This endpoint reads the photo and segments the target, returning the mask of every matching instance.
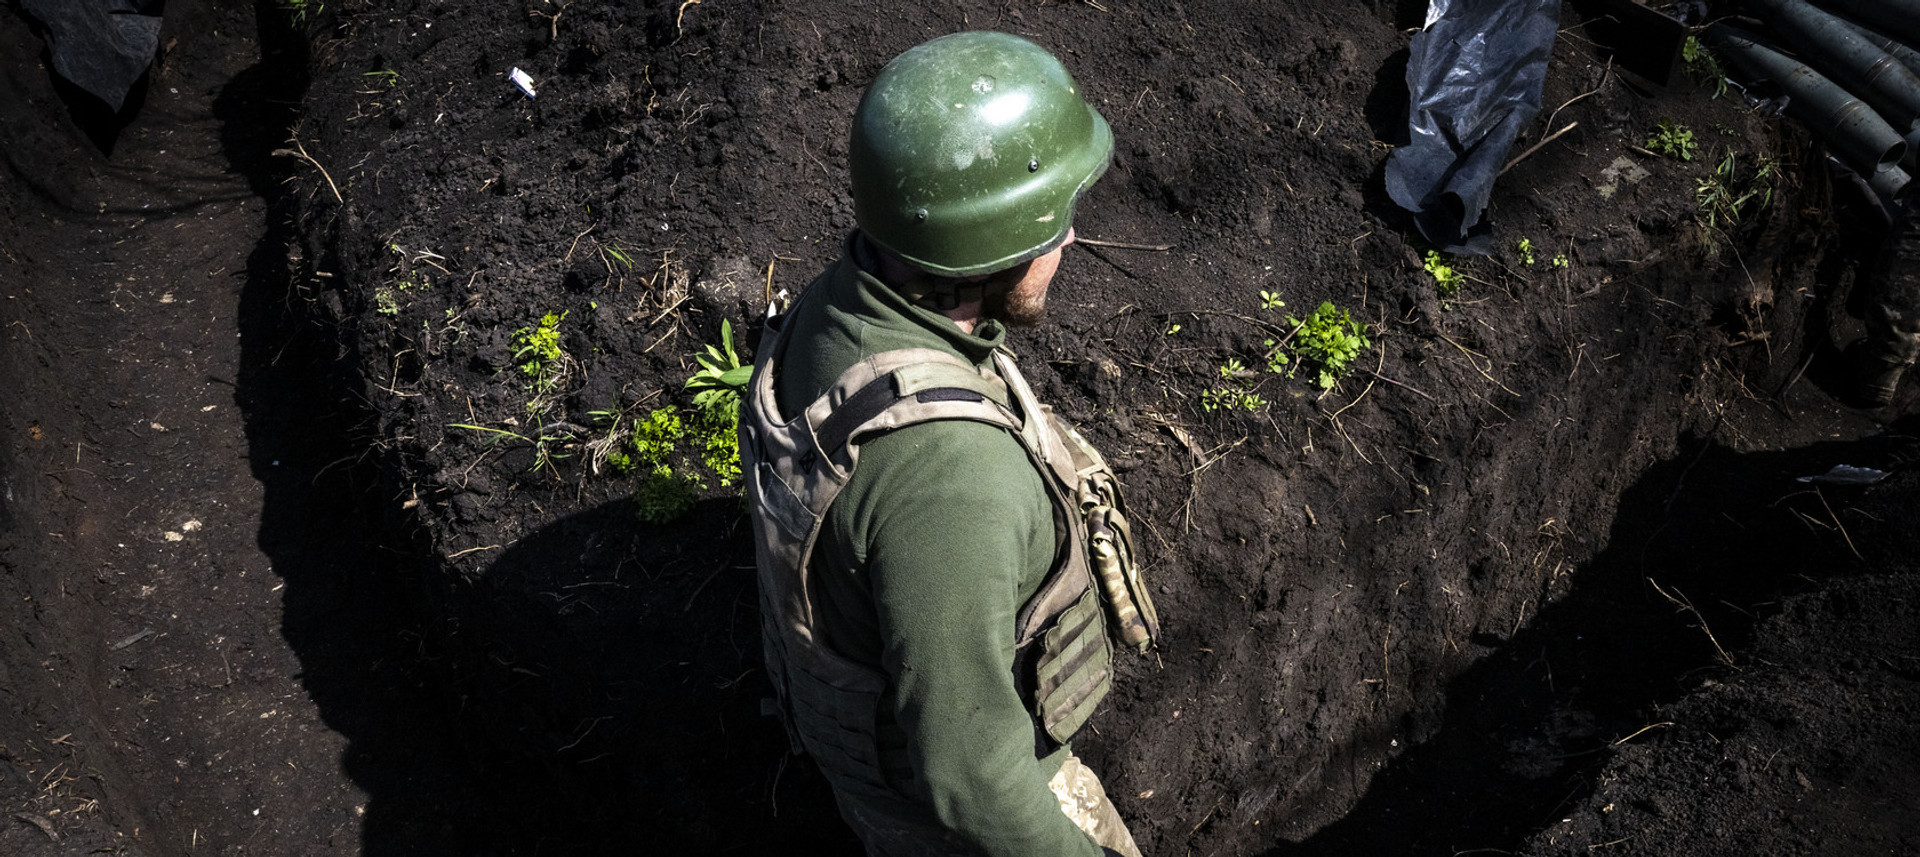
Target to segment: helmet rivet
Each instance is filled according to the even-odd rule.
[[[1040,166],[1038,159],[1031,159],[1028,166],[1029,172],[1037,172]]]
[[[915,210],[915,222],[925,222],[928,217],[928,211],[923,208]]]

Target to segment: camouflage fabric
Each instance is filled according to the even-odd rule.
[[[935,825],[915,822],[912,815],[887,806],[887,801],[854,797],[844,792],[836,792],[842,816],[866,845],[868,857],[974,857],[975,853],[950,831]],[[1095,773],[1070,754],[1048,784],[1059,801],[1062,812],[1099,846],[1126,857],[1142,857],[1139,849]]]
[[[1872,291],[1865,317],[1866,337],[1851,349],[1852,369],[1861,396],[1868,404],[1883,405],[1890,402],[1904,374],[1920,356],[1920,193],[1909,193],[1893,224],[1867,285]]]

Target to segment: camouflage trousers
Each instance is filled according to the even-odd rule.
[[[891,812],[880,802],[857,797],[836,790],[836,798],[844,819],[865,844],[868,857],[974,857],[974,852],[966,848],[950,831]],[[1049,784],[1064,814],[1099,845],[1127,857],[1142,857],[1131,835],[1094,772],[1070,754]]]
[[[1863,347],[1872,358],[1888,364],[1912,365],[1920,354],[1920,190],[1908,190],[1903,206],[1895,212],[1894,222],[1869,277],[1869,304],[1863,320],[1868,332]]]

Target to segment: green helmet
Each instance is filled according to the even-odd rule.
[[[1079,195],[1105,172],[1113,146],[1109,124],[1079,94],[1075,82],[1056,58],[1028,40],[997,32],[964,32],[937,38],[906,51],[884,67],[866,92],[855,114],[850,143],[851,188],[857,221],[868,238],[923,270],[942,277],[971,277],[1006,269],[1047,253],[1065,240]]]

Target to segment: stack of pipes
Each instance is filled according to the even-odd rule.
[[[1920,0],[1822,0],[1844,12],[1845,17],[1812,6],[1802,0],[1749,0],[1749,4],[1793,51],[1791,55],[1750,32],[1721,22],[1707,27],[1706,42],[1749,76],[1775,81],[1788,97],[1788,111],[1828,142],[1840,159],[1864,178],[1873,189],[1889,200],[1903,189],[1920,169],[1920,50]]]

